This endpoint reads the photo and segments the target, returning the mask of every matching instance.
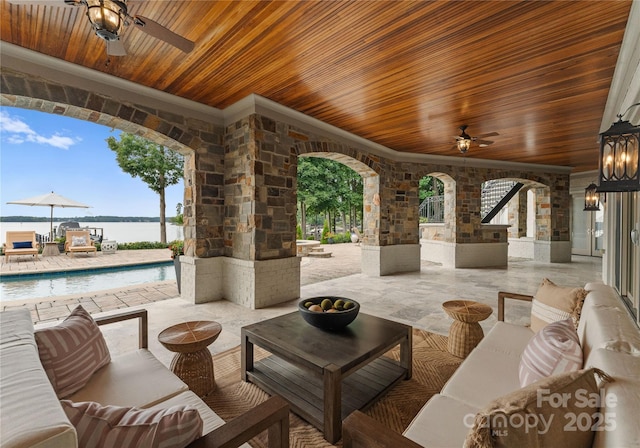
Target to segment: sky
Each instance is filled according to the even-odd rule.
[[[120,131],[90,122],[68,117],[24,109],[0,106],[0,216],[20,216],[50,217],[50,207],[7,204],[7,202],[39,196],[52,191],[68,198],[92,206],[88,208],[54,208],[54,217],[79,217],[100,215],[160,217],[159,195],[155,193],[139,178],[133,178],[118,166],[115,153],[109,149],[106,140],[110,135],[119,139]],[[184,186],[182,182],[166,189],[166,216],[176,216],[176,204],[184,202]]]

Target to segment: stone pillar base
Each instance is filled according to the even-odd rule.
[[[423,260],[436,263],[441,263],[443,267],[451,268],[455,267],[455,250],[456,246],[455,243],[435,240],[421,239],[420,250],[420,259]]]
[[[492,267],[508,267],[508,243],[476,243],[456,244],[455,251],[455,268],[469,268]]]
[[[404,245],[382,246],[362,246],[362,256],[361,267],[364,274],[371,276],[382,276],[402,272],[411,272],[420,270],[420,244],[406,244]]]
[[[181,297],[196,304],[225,299],[252,309],[264,308],[279,303],[295,299],[300,297],[300,258],[296,257],[261,261],[249,261],[225,257],[199,258],[182,256]]]
[[[571,262],[571,241],[535,241],[534,250],[534,260],[537,261],[551,263],[560,263]]]

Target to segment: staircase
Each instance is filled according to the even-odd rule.
[[[481,215],[483,224],[488,224],[515,195],[524,185],[520,182],[497,179],[499,180],[490,180],[483,183],[481,195]]]

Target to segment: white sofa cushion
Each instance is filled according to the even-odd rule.
[[[3,349],[7,347],[24,345],[26,344],[38,349],[34,337],[34,328],[30,312],[25,308],[9,310],[0,313],[0,347]]]
[[[602,369],[614,378],[614,382],[606,383],[604,387],[606,397],[612,397],[605,400],[600,410],[604,418],[609,420],[615,427],[608,430],[597,432],[593,444],[593,448],[624,447],[640,447],[640,424],[638,424],[638,416],[640,412],[640,357],[604,349],[594,349],[591,353],[584,367],[596,367]]]
[[[117,357],[113,357],[110,363],[94,373],[86,386],[68,398],[74,402],[93,401],[104,405],[131,406],[146,408],[154,405],[188,389],[188,386],[170,371],[148,350],[140,349]]]
[[[479,346],[485,350],[492,351],[499,354],[515,357],[519,359],[530,340],[534,334],[530,328],[519,325],[498,321],[487,333],[481,341]]]
[[[25,309],[0,312],[0,340],[2,344],[0,351],[0,447],[5,448],[24,448],[28,447],[67,448],[76,446],[76,432],[61,408],[57,397],[41,365],[33,335],[33,328],[29,311]]]
[[[604,348],[640,356],[640,334],[637,327],[633,322],[628,312],[624,309],[624,305],[611,287],[588,284],[592,288],[586,297],[577,331],[583,350],[585,360],[588,359],[591,349]]]
[[[478,409],[447,396],[436,394],[422,408],[404,432],[404,436],[425,447],[436,448],[462,447],[466,436],[473,422]]]

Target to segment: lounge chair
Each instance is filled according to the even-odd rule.
[[[92,252],[97,255],[97,249],[92,241],[88,230],[67,230],[66,232],[65,253],[70,253],[74,254],[78,252],[83,252],[87,253]]]
[[[8,262],[8,257],[11,255],[34,255],[36,260],[38,259],[39,245],[36,239],[36,231],[7,231],[4,246],[5,262]]]

